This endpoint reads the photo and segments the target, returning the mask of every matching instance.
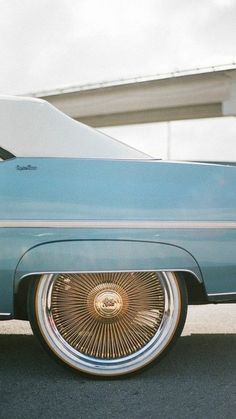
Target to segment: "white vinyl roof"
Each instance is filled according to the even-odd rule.
[[[43,100],[21,97],[0,96],[0,146],[15,155],[21,157],[69,157],[92,158],[131,159],[146,159],[151,157],[133,148],[72,119],[51,105],[47,102]]]

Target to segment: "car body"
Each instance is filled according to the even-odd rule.
[[[159,161],[110,138],[69,118],[44,101],[34,99],[0,98],[0,197],[0,318],[4,320],[13,318],[30,319],[32,327],[45,347],[60,360],[79,371],[100,376],[115,376],[134,372],[162,357],[180,334],[184,324],[188,304],[202,304],[228,302],[236,302],[236,263],[235,259],[236,237],[236,168],[233,163],[220,164]]]

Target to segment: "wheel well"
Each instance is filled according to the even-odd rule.
[[[206,291],[203,283],[200,283],[197,277],[193,273],[189,272],[181,272],[176,272],[176,275],[179,276],[181,275],[185,282],[188,295],[188,302],[190,305],[203,304],[209,303],[208,302]],[[31,281],[35,281],[40,275],[39,274],[31,275],[25,277],[20,281],[18,289],[14,297],[14,318],[21,320],[28,320],[27,303],[28,291]]]
[[[206,304],[209,302],[207,296],[207,295],[204,284],[201,281],[200,283],[198,279],[193,273],[184,271],[182,272],[177,272],[177,277],[179,274],[183,278],[185,282],[188,295],[188,304],[193,305],[202,304]]]
[[[41,275],[29,275],[25,277],[20,281],[19,286],[16,293],[14,295],[14,318],[20,320],[28,320],[28,303],[27,301],[28,297],[28,293],[29,287],[32,281],[35,281]]]

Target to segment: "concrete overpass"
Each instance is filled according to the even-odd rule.
[[[74,86],[54,91],[43,92],[31,95],[45,99],[71,117],[94,127],[109,126],[189,119],[228,116],[236,116],[236,65],[232,65],[184,72],[179,72],[151,77],[141,78],[83,86]]]

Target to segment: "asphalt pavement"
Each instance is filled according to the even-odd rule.
[[[64,418],[69,419],[97,418],[112,419],[154,418],[199,419],[224,418],[235,419],[236,415],[236,305],[226,305],[190,307],[184,332],[175,347],[162,361],[141,374],[125,379],[89,379],[59,365],[46,354],[33,336],[28,322],[11,321],[0,323],[0,419]]]

